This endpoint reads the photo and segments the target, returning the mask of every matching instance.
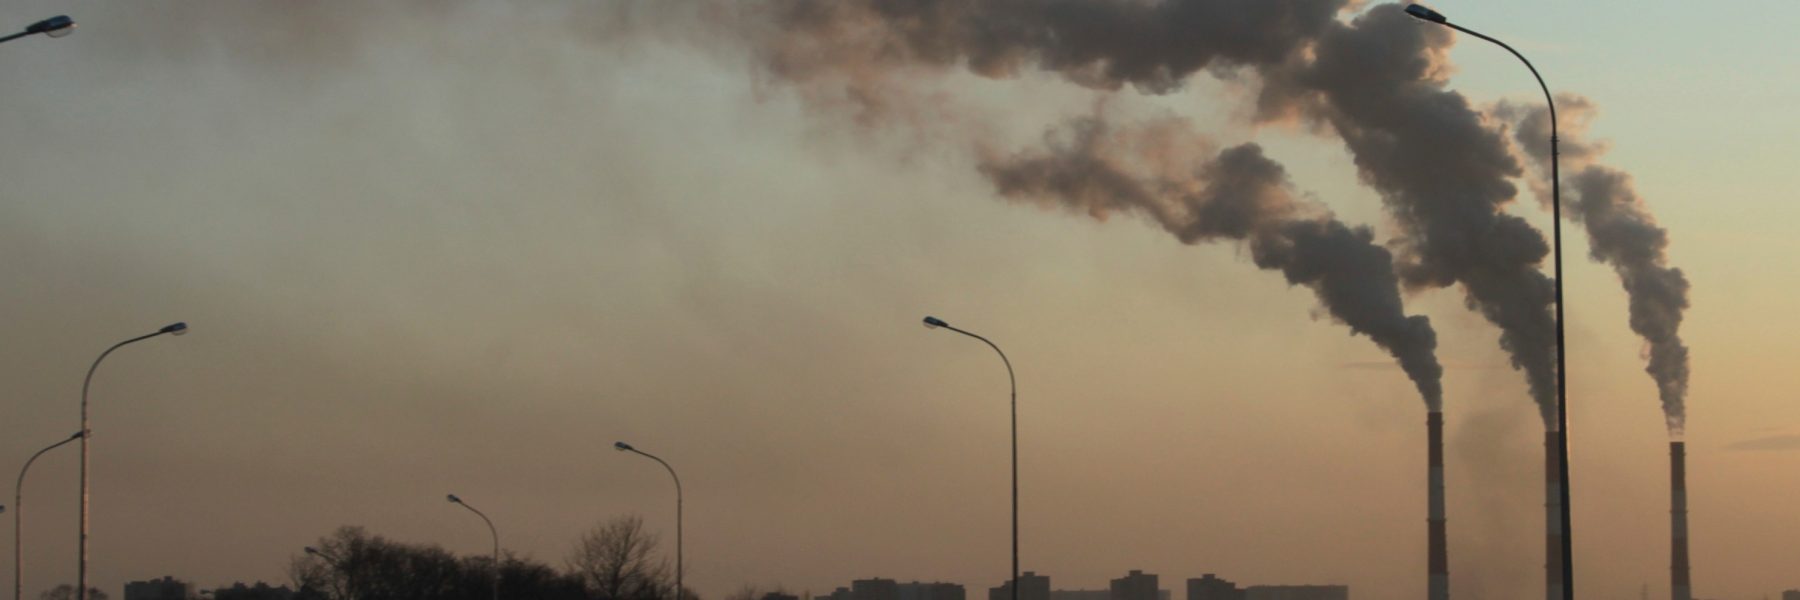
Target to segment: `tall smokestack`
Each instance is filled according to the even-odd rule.
[[[1672,600],[1691,600],[1692,596],[1689,575],[1687,509],[1685,477],[1685,445],[1683,441],[1671,441],[1670,446],[1671,470],[1671,494],[1672,556],[1671,560]]]
[[[1428,600],[1447,600],[1449,596],[1446,520],[1443,459],[1443,417],[1441,411],[1430,411],[1428,415],[1428,537]]]
[[[1563,580],[1561,511],[1560,462],[1558,431],[1551,430],[1545,432],[1546,480],[1546,529],[1547,533],[1546,568],[1547,600],[1562,600],[1564,596],[1561,584]]]

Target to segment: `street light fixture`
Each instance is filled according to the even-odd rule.
[[[955,327],[942,320],[932,316],[925,316],[922,323],[929,329],[947,329],[978,340],[988,345],[1000,356],[1007,370],[1011,392],[1010,408],[1011,412],[1011,449],[1012,575],[1008,585],[1011,589],[1011,600],[1019,600],[1019,569],[1018,468],[1017,390],[1015,376],[1009,360],[998,346],[983,336]]]
[[[77,600],[87,600],[88,585],[86,580],[88,559],[87,544],[89,529],[89,448],[92,435],[89,426],[88,396],[91,383],[95,372],[103,360],[114,351],[129,344],[167,334],[179,336],[185,334],[188,328],[186,322],[177,322],[161,328],[155,332],[124,340],[110,347],[96,358],[84,380],[81,401],[81,480],[79,556]]]
[[[500,550],[498,534],[492,521],[482,512],[469,505],[455,494],[447,494],[447,501],[462,506],[480,517],[487,525],[493,537],[493,571],[492,594],[493,600],[499,600],[500,562]]]
[[[71,436],[55,443],[40,450],[29,458],[21,469],[15,488],[15,503],[13,507],[15,518],[15,567],[14,579],[15,585],[14,600],[22,600],[22,487],[28,470],[38,457],[54,449],[80,438],[84,437],[84,432],[77,432]],[[5,509],[0,506],[0,513]]]
[[[1539,84],[1545,96],[1551,128],[1551,177],[1552,184],[1555,335],[1557,362],[1557,426],[1556,439],[1559,469],[1561,548],[1561,582],[1563,599],[1574,600],[1573,574],[1572,522],[1568,436],[1568,413],[1566,395],[1566,360],[1564,327],[1563,268],[1561,241],[1559,153],[1554,99],[1545,82],[1535,68],[1521,53],[1499,40],[1450,22],[1444,15],[1419,4],[1411,4],[1405,9],[1406,13],[1422,20],[1442,25],[1500,46],[1525,64]]]
[[[76,24],[73,19],[65,15],[60,15],[31,24],[23,31],[0,37],[0,43],[36,34],[42,34],[54,38],[64,37],[74,32]]]
[[[674,600],[684,600],[683,575],[683,547],[682,507],[683,503],[681,482],[674,469],[664,460],[654,455],[639,450],[627,443],[620,441],[613,444],[616,450],[624,452],[632,452],[651,459],[661,464],[669,473],[674,481],[677,493],[677,577]]]

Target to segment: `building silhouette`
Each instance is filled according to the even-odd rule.
[[[1152,574],[1146,574],[1139,570],[1130,570],[1127,575],[1121,578],[1111,580],[1109,600],[1160,600],[1159,576]]]
[[[1050,580],[1048,576],[1038,575],[1031,571],[1026,571],[1019,576],[1019,600],[1051,600]],[[1012,581],[997,587],[989,588],[989,600],[1012,600]]]
[[[1271,586],[1250,586],[1244,590],[1244,600],[1349,600],[1348,586],[1336,585],[1273,585]]]
[[[898,585],[898,600],[966,600],[966,593],[964,587],[960,584],[940,582],[923,583],[916,581]]]
[[[873,578],[862,580],[853,580],[851,588],[851,600],[900,600],[899,586],[895,580],[878,578]]]
[[[1191,578],[1187,580],[1187,600],[1245,600],[1245,592],[1234,583],[1217,577],[1209,572],[1200,578]]]
[[[1112,592],[1109,590],[1053,590],[1051,593],[1051,600],[1110,600]]]
[[[1787,590],[1782,593],[1782,600],[1800,600],[1800,590]]]
[[[189,600],[195,597],[193,587],[188,583],[165,576],[159,580],[136,581],[127,583],[124,587],[123,600]]]

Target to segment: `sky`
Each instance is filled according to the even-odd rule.
[[[987,336],[1004,349],[1018,373],[1022,562],[1061,589],[1098,589],[1133,568],[1159,574],[1166,589],[1208,572],[1243,583],[1347,583],[1360,598],[1416,596],[1424,588],[1424,404],[1388,355],[1331,320],[1311,293],[1257,268],[1238,243],[1185,245],[1134,214],[1101,220],[999,196],[954,134],[975,129],[1024,145],[1064,118],[1104,109],[1181,116],[1220,140],[1261,142],[1307,196],[1387,241],[1396,227],[1338,139],[1296,126],[1246,124],[1254,83],[1198,76],[1174,93],[1096,92],[1039,72],[999,81],[956,70],[922,76],[917,88],[949,108],[904,123],[869,123],[766,74],[735,40],[701,35],[647,2],[10,3],[0,17],[18,26],[66,12],[81,24],[72,37],[19,39],[0,47],[0,257],[0,307],[12,323],[0,356],[0,466],[78,431],[81,376],[106,346],[181,320],[192,332],[138,343],[107,357],[93,384],[91,581],[112,593],[127,581],[172,575],[210,587],[238,580],[285,582],[288,560],[341,525],[467,554],[487,551],[486,527],[443,497],[453,492],[494,519],[506,550],[559,566],[583,531],[613,516],[638,513],[672,545],[674,490],[658,464],[610,448],[619,439],[664,458],[683,476],[688,584],[712,599],[749,584],[819,593],[867,576],[962,583],[978,595],[1008,572],[1006,379],[998,358],[978,342],[918,325],[926,313]],[[1793,42],[1776,28],[1800,18],[1800,4],[1752,0],[1721,10],[1696,3],[1441,2],[1434,7],[1525,52],[1556,91],[1583,94],[1599,108],[1591,129],[1671,234],[1670,259],[1693,283],[1682,333],[1693,353],[1687,436],[1694,587],[1702,598],[1753,598],[1800,586],[1800,415],[1794,305],[1799,134]],[[1617,276],[1587,258],[1588,238],[1564,228],[1577,584],[1586,598],[1668,593],[1667,435]],[[1408,293],[1405,310],[1432,318],[1444,373],[1452,592],[1459,598],[1519,598],[1542,589],[1542,436],[1524,381],[1456,289]],[[79,457],[72,444],[38,460],[25,487],[26,593],[75,578]],[[1453,48],[1450,85],[1480,105],[1538,100],[1530,75],[1500,49],[1463,39]],[[1522,180],[1509,211],[1546,230],[1550,217]]]

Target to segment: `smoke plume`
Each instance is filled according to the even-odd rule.
[[[1525,378],[1547,426],[1553,426],[1555,413],[1554,282],[1539,270],[1550,249],[1543,236],[1522,219],[1503,212],[1518,192],[1510,181],[1523,173],[1499,126],[1446,85],[1451,32],[1410,18],[1396,5],[1376,5],[1345,23],[1338,16],[1356,3],[1345,0],[1168,0],[1157,2],[1130,0],[769,0],[749,12],[770,19],[754,41],[769,72],[806,90],[809,98],[838,97],[873,113],[891,108],[917,73],[963,68],[985,77],[1006,78],[1032,68],[1057,74],[1070,83],[1097,90],[1133,89],[1150,94],[1170,92],[1201,70],[1222,77],[1254,74],[1262,86],[1256,106],[1261,120],[1299,120],[1343,139],[1364,181],[1380,193],[1401,234],[1394,242],[1400,282],[1414,290],[1460,285],[1468,305],[1500,329],[1500,343]],[[1206,230],[1228,224],[1193,212],[1215,206],[1204,202],[1177,208],[1126,196],[1119,201],[1151,216],[1185,240],[1207,239]],[[1121,183],[1114,173],[1089,173],[1100,179],[1084,183],[1074,203],[1090,205],[1098,190]],[[1274,243],[1259,230],[1241,237],[1272,256]],[[1228,151],[1201,170],[1230,167]],[[1002,189],[1026,185],[1000,177]],[[1043,174],[1047,181],[1079,175]],[[1130,191],[1165,196],[1164,189]]]
[[[1336,131],[1352,154],[1363,181],[1381,193],[1391,215],[1401,227],[1399,272],[1408,286],[1429,289],[1461,284],[1467,305],[1501,329],[1500,345],[1510,354],[1514,368],[1522,370],[1547,427],[1555,424],[1554,320],[1550,311],[1555,283],[1538,269],[1549,248],[1542,235],[1522,219],[1502,212],[1517,192],[1509,180],[1522,174],[1502,135],[1459,93],[1445,89],[1448,50],[1454,39],[1443,28],[1424,26],[1393,5],[1381,5],[1347,23],[1331,22],[1317,40],[1309,56],[1261,68],[1265,82],[1261,104],[1266,118],[1299,117]]]
[[[1102,219],[1115,212],[1142,213],[1186,244],[1228,240],[1247,242],[1257,267],[1281,272],[1290,284],[1308,286],[1332,316],[1394,356],[1432,410],[1441,410],[1441,368],[1435,356],[1436,337],[1427,317],[1405,315],[1390,251],[1375,243],[1369,228],[1344,225],[1321,206],[1299,201],[1283,167],[1265,156],[1257,144],[1236,145],[1207,158],[1200,136],[1179,119],[1164,119],[1133,129],[1119,129],[1098,115],[1076,119],[1049,134],[1044,149],[1004,157],[985,151],[980,170],[1007,197],[1046,201]]]
[[[1630,328],[1646,341],[1647,372],[1656,383],[1670,435],[1679,439],[1685,427],[1685,399],[1689,377],[1688,350],[1678,332],[1687,305],[1688,282],[1681,270],[1670,266],[1666,253],[1669,241],[1667,231],[1660,227],[1635,189],[1631,175],[1598,163],[1607,149],[1604,144],[1582,139],[1597,108],[1589,100],[1573,94],[1557,97],[1563,119],[1560,128],[1562,163],[1567,166],[1564,183],[1570,194],[1568,217],[1584,226],[1590,241],[1590,258],[1613,267],[1628,295]],[[1547,108],[1525,108],[1502,103],[1494,114],[1513,123],[1516,146],[1543,172],[1548,172],[1550,127]],[[1539,190],[1539,197],[1549,198],[1548,190]]]

